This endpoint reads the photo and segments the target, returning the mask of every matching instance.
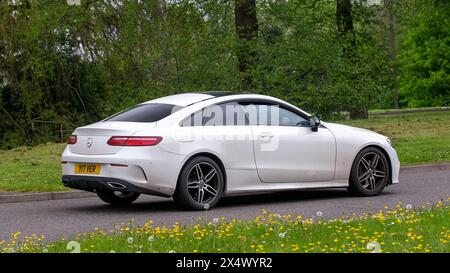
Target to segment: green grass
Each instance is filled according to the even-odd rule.
[[[391,138],[398,153],[402,166],[409,165],[427,163],[446,162],[450,162],[450,111],[445,112],[420,113],[372,117],[367,120],[353,120],[337,121],[337,122],[376,131]]]
[[[153,226],[150,221],[140,226],[126,224],[111,230],[94,229],[91,233],[78,234],[70,242],[63,240],[49,244],[41,244],[42,237],[36,235],[19,242],[20,233],[14,234],[10,243],[0,242],[0,252],[68,252],[72,246],[79,246],[79,252],[181,252],[185,253],[196,252],[237,252],[244,253],[267,252],[369,252],[373,251],[386,252],[449,252],[450,228],[450,198],[445,201],[440,201],[433,207],[413,209],[399,205],[393,210],[384,209],[374,214],[362,214],[358,216],[344,216],[337,220],[304,219],[300,216],[271,214],[265,211],[253,220],[238,220],[226,221],[222,219],[214,218],[214,211],[209,212],[202,218],[203,224],[188,226],[177,224],[171,227]]]
[[[67,189],[61,184],[61,174],[60,157],[66,144],[55,144],[51,143],[30,147],[22,147],[10,150],[0,151],[0,191],[31,192],[54,191],[62,191]]]
[[[370,129],[391,137],[396,147],[402,165],[442,162],[450,162],[450,111],[446,112],[405,114],[401,115],[372,117],[368,120],[341,120],[336,122]],[[64,148],[65,144],[47,144],[34,147],[23,147],[7,151],[0,151],[0,191],[15,191],[20,192],[39,191],[54,191],[65,190],[60,181],[60,155]]]

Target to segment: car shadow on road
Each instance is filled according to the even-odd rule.
[[[237,206],[245,206],[255,204],[255,205],[260,204],[283,203],[290,202],[306,202],[319,199],[330,199],[350,197],[349,193],[344,189],[327,189],[323,190],[300,190],[296,191],[276,192],[259,194],[249,195],[245,195],[229,197],[224,198],[218,205],[218,207]]]
[[[327,200],[353,198],[368,198],[366,197],[356,197],[352,196],[344,189],[323,189],[321,190],[301,190],[295,191],[244,195],[229,197],[224,197],[217,205],[217,209],[226,209],[235,207],[252,206],[258,206],[262,204],[279,204],[293,202],[297,202],[300,204],[303,202],[309,202],[317,200]],[[137,202],[129,206],[121,207],[113,206],[106,204],[93,204],[71,207],[70,210],[85,211],[92,213],[102,213],[109,212],[120,213],[139,213],[164,212],[169,213],[174,212],[178,213],[183,210],[177,207],[171,198],[161,198],[142,196]],[[387,195],[391,193],[385,191],[382,195]]]
[[[224,198],[216,207],[239,206],[243,206],[265,204],[296,202],[300,203],[305,202],[309,202],[319,200],[328,200],[337,199],[368,198],[372,197],[361,197],[352,195],[345,189],[325,189],[313,190],[307,189],[309,190],[303,190],[280,192],[261,194],[242,196],[237,196]],[[383,192],[382,195],[387,195],[392,194],[389,192]]]

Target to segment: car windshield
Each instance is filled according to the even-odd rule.
[[[155,122],[160,120],[170,115],[180,109],[181,107],[169,104],[147,103],[149,104],[141,104],[119,113],[107,119],[106,121],[136,122]]]

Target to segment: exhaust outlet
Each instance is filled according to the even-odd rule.
[[[124,190],[128,188],[124,185],[120,183],[114,182],[107,182],[107,185],[112,188],[116,190]]]
[[[63,180],[62,181],[63,185],[67,187],[69,186],[69,180],[65,179]]]

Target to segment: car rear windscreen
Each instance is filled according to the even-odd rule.
[[[106,120],[107,121],[135,122],[155,122],[160,120],[166,117],[175,112],[181,108],[180,106],[171,105],[169,104],[164,104],[151,103],[147,104],[141,104],[136,106],[117,114]]]

